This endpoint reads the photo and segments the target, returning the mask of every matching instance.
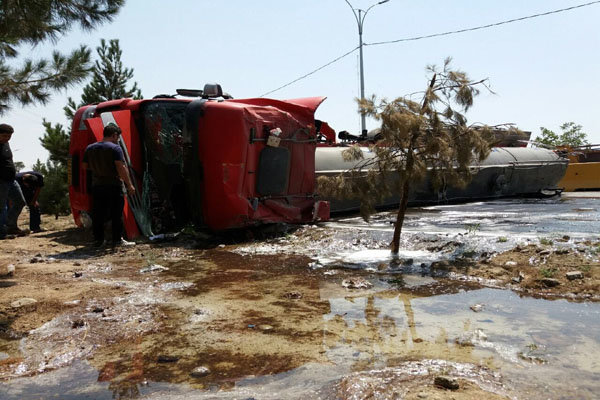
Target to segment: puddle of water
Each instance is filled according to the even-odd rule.
[[[600,205],[597,198],[579,197],[566,197],[547,199],[524,199],[498,200],[485,202],[428,207],[421,209],[414,209],[409,212],[403,230],[408,232],[421,231],[440,233],[468,232],[471,227],[478,234],[492,234],[496,236],[506,236],[517,235],[523,237],[532,237],[551,234],[558,235],[568,235],[572,237],[591,236],[597,236],[600,223]],[[356,224],[356,218],[339,221],[345,223]],[[387,226],[391,231],[392,227],[388,222]]]
[[[518,245],[537,244],[544,241],[552,241],[555,248],[575,248],[583,239],[599,239],[598,230],[600,223],[600,203],[597,198],[583,197],[564,197],[566,198],[502,200],[456,205],[434,206],[418,209],[409,209],[403,226],[399,258],[411,261],[413,265],[418,266],[423,263],[428,265],[437,260],[451,259],[467,254],[478,256],[482,253],[504,252]],[[358,216],[340,217],[318,227],[303,228],[298,235],[265,243],[240,246],[236,251],[241,254],[271,254],[290,253],[306,255],[317,260],[316,267],[333,265],[349,267],[382,269],[381,264],[390,261],[388,250],[393,231],[395,212],[383,212],[374,215],[369,223],[365,222]],[[394,272],[391,265],[387,272]]]
[[[218,265],[210,269],[190,260],[164,264],[168,269],[144,278],[145,291],[133,286],[127,304],[133,316],[142,303],[162,323],[153,330],[144,330],[127,342],[98,348],[92,359],[29,378],[18,378],[0,384],[0,398],[8,400],[54,397],[69,399],[91,398],[210,399],[331,399],[339,397],[339,383],[360,373],[360,379],[382,383],[411,371],[446,371],[472,374],[474,381],[491,390],[526,399],[568,398],[594,399],[600,391],[600,303],[574,303],[527,298],[510,291],[485,288],[419,274],[420,264],[454,256],[469,249],[509,248],[522,241],[566,233],[572,238],[594,237],[600,218],[596,198],[562,199],[490,202],[467,205],[431,207],[411,211],[403,235],[403,249],[400,264],[394,263],[386,249],[391,236],[391,213],[379,213],[369,225],[356,218],[343,218],[321,227],[305,227],[309,235],[300,234],[265,243],[237,247],[235,254],[223,250],[201,254]],[[362,290],[343,288],[343,280],[357,275],[372,285]],[[0,369],[4,358],[16,356],[14,346],[0,343]],[[201,365],[211,370],[207,376],[193,377],[189,373]],[[163,279],[186,276],[184,281],[168,282]],[[504,235],[508,241],[489,240]]]
[[[31,378],[21,378],[0,384],[1,399],[38,399],[41,394],[68,399],[92,398],[96,399],[149,397],[159,399],[210,398],[236,398],[285,399],[307,398],[324,399],[337,398],[331,388],[354,371],[363,371],[374,380],[383,368],[392,374],[400,373],[406,360],[444,360],[473,368],[483,366],[499,373],[505,383],[509,383],[508,394],[522,398],[541,399],[568,396],[593,399],[600,389],[600,305],[592,303],[573,303],[522,298],[510,291],[493,289],[468,290],[452,294],[422,297],[411,290],[399,290],[380,277],[367,277],[375,284],[369,290],[349,290],[340,286],[338,278],[321,281],[312,295],[308,288],[296,285],[312,303],[319,302],[327,306],[323,308],[302,309],[308,322],[294,321],[298,313],[273,309],[278,318],[262,320],[258,311],[246,320],[232,320],[222,326],[212,349],[207,349],[202,337],[212,335],[211,326],[226,312],[236,315],[235,307],[251,309],[262,304],[266,308],[273,307],[273,303],[247,302],[223,311],[214,306],[200,321],[192,319],[182,304],[175,331],[152,335],[138,341],[139,356],[125,356],[132,365],[125,367],[118,362],[98,364],[99,358],[90,364],[80,363]],[[189,372],[199,359],[210,366],[212,374],[201,380],[190,378]],[[296,346],[306,353],[307,360],[320,357],[320,362],[289,363],[297,354]],[[175,354],[180,358],[172,363],[156,364],[157,354]],[[430,285],[431,278],[410,277],[415,286]],[[198,307],[206,298],[193,297],[180,300]],[[310,329],[312,336],[307,340],[297,340],[296,335]],[[241,374],[228,377],[218,372],[234,368]],[[273,331],[260,332],[258,326],[269,322]],[[481,304],[481,311],[475,313],[469,306]],[[109,366],[115,371],[110,379],[106,379]],[[220,349],[217,340],[228,340]],[[296,329],[286,328],[289,323],[296,323]],[[114,348],[112,357],[122,358]],[[142,372],[131,379],[137,367]],[[243,284],[234,290],[248,289]]]
[[[21,378],[8,383],[0,383],[0,399],[48,399],[55,398],[63,400],[77,400],[88,399],[99,400],[132,399],[141,398],[158,391],[176,389],[176,386],[158,382],[138,384],[126,382],[105,382],[98,380],[98,371],[85,361],[77,361],[68,367],[29,378]]]

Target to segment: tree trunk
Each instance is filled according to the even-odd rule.
[[[393,255],[397,255],[399,251],[399,243],[407,206],[410,188],[410,183],[412,174],[412,170],[414,167],[414,156],[412,147],[413,145],[411,142],[411,147],[407,154],[406,167],[406,175],[402,184],[402,189],[399,207],[395,224],[393,237],[391,245],[391,251]],[[413,135],[414,138],[417,135]]]
[[[393,255],[397,255],[399,251],[399,243],[403,224],[407,207],[409,192],[409,183],[408,179],[405,179],[402,189],[401,198],[397,214],[397,218],[395,223],[393,239],[391,245],[391,251]]]
[[[399,243],[407,206],[410,188],[410,183],[415,162],[415,148],[419,135],[419,130],[412,132],[410,145],[407,150],[406,169],[406,175],[403,182],[400,202],[394,229],[394,233],[391,245],[391,251],[393,255],[397,255],[399,251]],[[429,102],[427,94],[426,94],[421,108],[420,115],[423,115],[426,111]],[[429,84],[429,89],[433,90],[436,80],[437,74],[434,74]]]

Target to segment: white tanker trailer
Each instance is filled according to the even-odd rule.
[[[496,198],[546,196],[559,194],[562,190],[556,186],[565,173],[569,160],[550,150],[539,148],[511,147],[494,147],[487,158],[471,167],[474,171],[473,178],[464,188],[450,187],[434,188],[428,178],[412,189],[409,199],[409,206],[473,201]],[[341,154],[347,148],[339,145],[330,147],[317,147],[315,155],[316,159],[315,168],[316,176],[334,176],[350,169],[356,165],[358,161],[344,161]],[[341,212],[357,210],[360,204],[357,199],[342,199],[326,198],[331,202],[331,212]],[[399,196],[392,196],[377,206],[388,207],[398,204]],[[365,158],[375,157],[366,146],[363,151]]]

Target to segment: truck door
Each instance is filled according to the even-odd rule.
[[[116,124],[122,131],[119,141],[125,157],[125,163],[128,169],[133,184],[136,189],[136,193],[132,196],[127,196],[125,200],[125,205],[123,213],[124,227],[128,238],[132,239],[140,236],[140,232],[147,236],[152,236],[147,214],[143,206],[141,186],[143,172],[141,168],[141,157],[139,143],[138,133],[132,120],[131,111],[127,110],[113,111],[101,112],[99,117],[90,118],[84,121],[96,138],[103,138],[103,128],[111,123]]]

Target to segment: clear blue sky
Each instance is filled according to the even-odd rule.
[[[83,43],[95,49],[101,38],[120,40],[125,65],[134,69],[135,77],[145,97],[174,92],[176,88],[202,88],[205,82],[217,82],[236,98],[256,97],[291,81],[352,50],[358,43],[357,24],[345,0],[218,0],[128,0],[115,20],[90,33],[73,30],[53,44],[21,48],[21,55],[35,59],[47,55],[54,48],[67,52]],[[556,131],[561,123],[571,121],[582,124],[592,143],[600,143],[600,113],[597,98],[600,91],[600,36],[598,30],[600,3],[583,8],[477,31],[434,38],[364,48],[366,94],[392,98],[422,90],[426,83],[426,64],[442,64],[445,57],[453,57],[453,65],[465,71],[474,79],[489,78],[494,94],[482,93],[467,116],[469,121],[493,124],[509,122],[537,134],[541,125]],[[412,0],[391,0],[372,9],[366,17],[363,38],[366,43],[400,39],[479,26],[581,4],[587,0]],[[358,51],[306,78],[268,96],[277,99],[322,96],[328,97],[317,113],[317,118],[328,121],[334,129],[360,132],[360,120],[354,98],[359,96]],[[37,140],[43,133],[42,116],[53,122],[66,123],[62,110],[68,96],[79,99],[83,85],[54,95],[48,106],[16,106],[0,119],[13,125],[17,132],[11,141],[15,158],[30,167],[38,157],[44,161],[48,156]],[[366,9],[376,1],[352,0],[354,7]],[[369,130],[376,127],[376,122],[367,120]]]

